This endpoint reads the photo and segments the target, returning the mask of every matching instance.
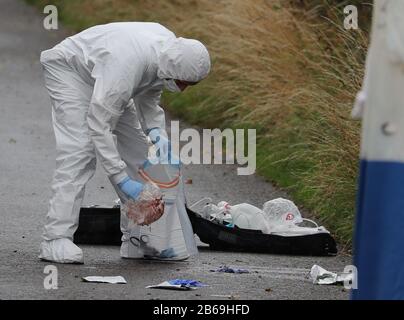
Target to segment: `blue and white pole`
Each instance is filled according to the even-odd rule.
[[[366,299],[404,299],[404,0],[375,0],[373,27],[364,85],[354,110],[358,113],[363,108],[363,125],[358,203],[354,244],[354,263],[358,271],[358,289],[353,291],[352,296],[353,300]]]

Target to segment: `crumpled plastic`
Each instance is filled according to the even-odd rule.
[[[313,284],[323,285],[327,285],[340,284],[351,282],[353,281],[353,274],[351,273],[341,273],[339,274],[328,271],[325,269],[317,265],[314,265],[311,270],[310,272],[310,276],[313,282]]]
[[[287,199],[282,198],[278,198],[266,202],[263,206],[263,211],[265,215],[266,220],[272,225],[295,225],[303,222],[303,219],[299,210],[297,206],[291,201]]]
[[[160,219],[164,212],[165,207],[161,190],[153,183],[147,182],[144,186],[143,190],[136,201],[131,199],[127,201],[123,206],[124,211],[130,221],[137,225],[143,226],[148,225]]]
[[[207,286],[207,285],[195,280],[180,279],[177,279],[168,281],[170,284],[177,285],[181,285],[193,287],[203,287]]]
[[[173,280],[165,281],[157,285],[154,285],[148,286],[145,288],[154,289],[160,289],[179,290],[194,290],[200,287],[204,287],[207,286],[207,285],[195,280],[181,279],[177,279]]]

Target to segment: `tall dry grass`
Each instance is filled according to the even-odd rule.
[[[259,129],[259,142],[261,146],[259,161],[259,171],[292,193],[297,201],[307,207],[339,236],[344,244],[350,245],[355,204],[357,167],[359,144],[359,125],[350,119],[350,112],[355,95],[361,85],[367,41],[366,33],[344,30],[338,16],[330,15],[327,21],[311,12],[303,14],[277,1],[232,1],[219,1],[215,6],[209,1],[200,1],[200,5],[209,9],[201,18],[188,20],[180,26],[180,30],[188,28],[191,36],[198,36],[207,41],[215,59],[214,72],[210,81],[204,84],[203,93],[189,92],[190,98],[177,97],[170,102],[179,113],[187,115],[189,119],[206,124],[222,126],[252,126]],[[210,24],[203,24],[203,19],[208,19]],[[198,94],[202,96],[193,100]]]
[[[211,76],[199,85],[180,96],[167,95],[168,108],[194,123],[212,127],[255,127],[258,131],[258,169],[260,173],[289,191],[300,204],[308,208],[332,230],[344,244],[350,245],[355,199],[358,151],[359,145],[359,125],[348,118],[355,95],[361,84],[367,41],[366,32],[343,30],[340,12],[335,12],[328,1],[320,0],[308,6],[307,1],[277,0],[171,0],[144,0],[140,2],[132,0],[55,0],[66,24],[78,30],[100,23],[127,20],[158,21],[181,36],[198,38],[208,45],[214,63]],[[327,18],[320,17],[318,7],[327,12]],[[46,3],[41,0],[28,0],[37,3]]]

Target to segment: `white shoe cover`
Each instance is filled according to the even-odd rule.
[[[66,238],[57,239],[48,241],[43,241],[40,246],[40,253],[39,258],[43,260],[48,261],[59,263],[70,264],[68,263],[77,264],[82,264],[84,263],[82,250],[77,246],[70,240]]]
[[[140,250],[135,250],[133,246],[132,247],[130,241],[123,241],[120,250],[120,254],[122,258],[127,259],[144,259],[149,260],[170,261],[181,261],[186,260],[191,256],[189,255],[184,255],[179,257],[175,256],[167,256],[165,257],[157,252],[155,253],[158,255],[153,255],[151,251],[149,256],[145,256],[144,254],[145,253]],[[167,250],[167,252],[172,252],[168,250]],[[154,249],[150,249],[148,250],[152,250]]]
[[[120,252],[121,257],[124,258],[129,258],[129,241],[123,241],[121,245]]]

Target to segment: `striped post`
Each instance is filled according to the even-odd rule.
[[[354,263],[358,271],[358,289],[352,291],[353,300],[372,299],[404,299],[404,0],[375,0],[371,42],[368,56],[365,80],[361,97],[364,106],[358,203],[354,244]]]

